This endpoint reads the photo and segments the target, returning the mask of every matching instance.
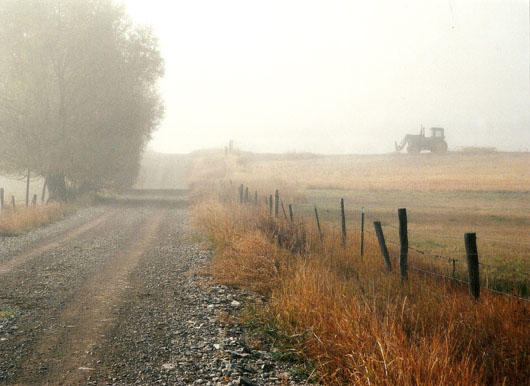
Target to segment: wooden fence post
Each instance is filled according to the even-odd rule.
[[[254,193],[254,197],[255,205],[259,204],[258,203],[258,193],[256,190]]]
[[[392,270],[389,254],[384,237],[383,231],[382,229],[381,222],[379,221],[375,221],[374,223],[374,227],[378,240],[380,246],[381,252],[383,256],[385,265],[387,272],[391,272]]]
[[[273,197],[271,194],[269,197],[269,207],[270,213],[272,216],[273,210]]]
[[[16,208],[15,198],[12,194],[11,199],[13,209],[17,209]]]
[[[238,189],[239,195],[239,201],[241,205],[243,202],[243,192],[244,188],[243,184],[241,184]]]
[[[480,295],[479,263],[477,247],[476,242],[476,233],[465,233],[465,245],[467,260],[469,283],[469,289],[472,296],[476,299],[478,299]]]
[[[284,217],[287,222],[287,219],[288,221],[287,216],[284,205],[283,200],[280,200],[281,205],[283,214],[284,214]]]
[[[249,196],[249,190],[247,186],[245,189],[245,203],[248,203],[250,201]]]
[[[31,204],[32,207],[35,207],[37,204],[38,195],[36,194],[34,194],[33,197]]]
[[[26,207],[29,207],[29,199],[30,191],[29,193],[30,185],[30,170],[28,167],[27,172],[26,190]]]
[[[344,200],[342,197],[340,202],[341,218],[342,238],[342,247],[345,248],[346,246],[346,222],[345,217]]]
[[[364,230],[365,216],[365,212],[364,207],[362,207],[361,220],[361,235],[360,252],[361,258],[363,258],[364,252]]]
[[[0,188],[0,209],[3,210],[4,208],[4,197],[5,191],[4,193],[4,188]]]
[[[275,192],[275,206],[274,211],[275,217],[278,217],[279,213],[279,192],[277,189]]]
[[[290,218],[291,223],[294,223],[294,216],[292,206],[292,204],[290,204],[288,205]]]
[[[43,204],[45,201],[45,197],[46,193],[47,183],[46,179],[44,179],[44,184],[43,184],[41,200]]]
[[[408,240],[407,221],[407,217],[406,208],[398,208],[399,227],[400,249],[400,272],[402,280],[408,280]]]
[[[317,208],[316,205],[314,208],[316,220],[318,230],[321,242],[323,239],[323,238],[321,230]]]

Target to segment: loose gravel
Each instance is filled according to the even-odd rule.
[[[10,259],[14,256],[34,247],[44,241],[53,239],[67,232],[72,229],[80,226],[105,214],[110,208],[101,206],[99,207],[83,208],[68,216],[63,220],[38,228],[28,233],[17,236],[0,236],[0,263]]]
[[[198,246],[188,226],[187,209],[183,206],[166,208],[158,231],[140,260],[128,274],[125,283],[118,283],[120,296],[114,299],[99,333],[86,348],[88,360],[76,369],[76,378],[63,377],[62,383],[74,378],[78,384],[147,385],[213,385],[242,384],[251,385],[304,384],[303,380],[295,379],[289,366],[274,360],[273,354],[265,343],[257,349],[246,341],[247,333],[239,322],[238,315],[244,307],[257,299],[256,295],[223,286],[211,284],[201,272],[210,259],[210,253]],[[0,382],[5,384],[16,383],[40,383],[44,379],[56,384],[46,376],[60,369],[67,353],[50,349],[44,358],[36,352],[50,332],[66,339],[73,339],[68,334],[72,326],[64,325],[64,312],[90,279],[119,264],[118,253],[140,237],[141,224],[156,211],[152,207],[107,207],[103,206],[83,210],[61,222],[40,229],[23,236],[0,240],[1,258],[6,259],[46,240],[58,237],[63,233],[112,210],[117,211],[101,225],[62,243],[57,247],[3,275],[0,290]]]

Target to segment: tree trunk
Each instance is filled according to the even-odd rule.
[[[50,174],[46,176],[46,184],[48,189],[49,195],[49,200],[54,201],[66,201],[68,197],[66,183],[64,174],[60,173],[56,173],[54,174]]]

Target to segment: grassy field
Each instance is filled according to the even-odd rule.
[[[408,219],[409,243],[411,247],[430,253],[425,255],[411,251],[411,265],[415,261],[428,262],[442,269],[444,274],[452,275],[454,268],[456,277],[465,278],[466,272],[464,237],[464,232],[477,232],[483,284],[499,290],[519,293],[526,296],[530,287],[530,192],[490,192],[467,191],[455,192],[385,191],[380,192],[347,190],[348,191],[306,190],[307,203],[296,204],[299,213],[308,216],[313,214],[314,205],[319,206],[322,219],[338,225],[340,217],[339,205],[340,197],[345,199],[347,226],[352,232],[360,232],[361,223],[361,207],[365,207],[367,236],[375,242],[372,224],[374,220],[382,221],[387,241],[394,256],[398,255],[397,243],[399,242],[397,208],[407,208]],[[455,266],[448,259],[458,260]]]
[[[446,156],[423,154],[412,156],[399,154],[355,156],[321,156],[308,154],[256,155],[247,153],[221,160],[215,164],[219,176],[223,173],[236,184],[243,183],[250,186],[251,193],[258,189],[260,196],[273,194],[276,187],[280,190],[286,205],[291,202],[296,213],[307,217],[314,216],[314,206],[319,209],[321,220],[338,226],[340,221],[340,197],[345,199],[347,227],[351,232],[360,232],[361,207],[366,211],[366,230],[371,233],[373,220],[381,220],[390,249],[397,256],[397,250],[391,242],[398,243],[397,208],[407,208],[409,224],[409,242],[410,246],[432,254],[428,255],[411,252],[411,260],[435,265],[447,274],[465,279],[466,272],[464,238],[464,232],[476,232],[484,285],[500,290],[528,295],[530,287],[530,153],[501,153],[479,154],[451,153]],[[212,171],[203,160],[198,160],[199,169]],[[365,236],[375,241],[372,233]],[[449,259],[459,260],[454,265]]]
[[[257,307],[250,315],[248,323],[305,359],[306,369],[325,384],[522,384],[529,377],[530,310],[526,302],[484,291],[478,303],[470,299],[466,286],[411,270],[408,283],[401,283],[397,274],[385,274],[379,249],[372,235],[367,233],[365,256],[361,260],[359,251],[361,206],[366,208],[367,230],[371,231],[374,218],[382,221],[393,259],[397,256],[397,208],[407,207],[409,221],[409,241],[413,248],[428,251],[428,256],[411,250],[409,261],[411,267],[451,276],[453,268],[448,258],[456,259],[454,276],[465,279],[464,232],[477,232],[480,260],[483,285],[520,295],[527,296],[530,246],[529,153],[459,154],[433,155],[321,156],[305,154],[266,155],[209,153],[192,161],[190,185],[194,187],[197,201],[194,211],[197,224],[213,240],[216,250],[211,272],[220,282],[247,287],[263,293],[270,300],[265,307]],[[293,226],[283,219],[269,216],[264,197],[273,193],[278,188],[283,202],[293,204],[296,222]],[[348,235],[347,249],[341,247],[339,225],[339,198],[345,198]],[[236,200],[239,183],[258,193],[258,205],[238,205]],[[319,207],[325,239],[319,240],[313,215],[313,206]]]
[[[412,190],[429,192],[438,191],[528,191],[530,178],[530,153],[503,153],[473,154],[456,152],[444,155],[426,154],[411,155],[405,154],[326,156],[308,154],[260,155],[244,153],[232,159],[230,170],[231,176],[236,179],[266,179],[288,181],[301,189],[364,190]]]

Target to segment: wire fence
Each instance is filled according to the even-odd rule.
[[[530,283],[530,271],[523,269],[512,269],[504,265],[500,266],[478,261],[478,252],[477,257],[476,280],[470,270],[468,257],[456,252],[450,254],[433,252],[408,243],[408,234],[415,236],[423,233],[415,231],[409,232],[407,228],[407,242],[406,246],[407,252],[411,250],[412,265],[406,268],[419,274],[429,275],[453,282],[470,286],[477,285],[469,282],[477,280],[479,287],[478,267],[483,267],[486,271],[501,272],[505,275],[515,275],[524,279],[523,284]],[[361,232],[361,244],[363,244],[365,234],[370,236],[375,240],[379,236],[366,228],[365,221],[370,220],[374,222],[380,222],[383,229],[401,233],[400,227],[395,225],[388,221],[381,221],[380,216],[373,216],[362,207],[362,223],[360,227],[353,226],[348,228],[348,232]],[[492,287],[487,283],[482,289],[498,295],[505,296],[530,303],[530,298],[520,296],[522,291],[517,295]],[[476,237],[476,240],[493,243],[498,243],[516,245],[520,247],[530,247],[530,243],[487,237]],[[424,236],[443,238],[453,240],[463,240],[462,236],[437,232],[425,232]],[[279,195],[277,190],[274,195],[266,196],[267,206],[273,215],[273,208],[279,206],[272,201],[278,199]],[[418,266],[417,256],[437,262],[438,266]],[[385,236],[383,240],[394,248],[402,249],[402,240],[395,240]],[[343,240],[345,240],[346,227],[339,225],[332,225],[332,229],[343,232]],[[243,194],[242,184],[239,189],[239,200],[242,204],[248,199]],[[439,269],[439,264],[449,264],[447,269],[451,274],[445,274]],[[516,256],[521,253],[508,251],[502,254]],[[346,224],[344,216],[344,210],[341,209],[342,224]],[[316,205],[315,212],[318,218]],[[469,278],[465,278],[467,272]],[[361,245],[361,256],[363,247]],[[321,226],[319,221],[319,231]],[[290,210],[292,204],[289,204]],[[278,209],[275,214],[278,215]],[[320,238],[322,239],[322,232]]]
[[[461,278],[456,277],[456,263],[466,263],[464,259],[431,252],[415,247],[409,245],[407,248],[419,254],[423,257],[432,258],[452,264],[452,272],[451,276],[442,274],[442,273],[413,266],[408,268],[411,270],[449,280],[463,284],[469,285],[469,281]],[[530,271],[509,269],[505,266],[499,266],[478,262],[479,266],[493,270],[501,270],[506,273],[520,276],[530,280]],[[486,285],[483,289],[496,294],[506,296],[530,303],[530,299],[503,291],[498,290]],[[483,241],[502,242],[508,244],[530,246],[530,243],[524,243],[492,238],[482,237],[476,239]],[[431,235],[453,239],[461,239],[460,236],[428,232]],[[385,227],[394,229],[399,231],[399,227],[392,224],[386,223]],[[400,242],[388,240],[388,243],[397,246],[401,246]],[[513,252],[512,255],[519,255],[519,252]],[[379,221],[374,216],[370,218]]]
[[[6,209],[15,209],[24,206],[36,206],[40,202],[44,203],[45,197],[47,191],[45,179],[40,175],[34,175],[29,169],[25,175],[0,175],[0,212]]]

